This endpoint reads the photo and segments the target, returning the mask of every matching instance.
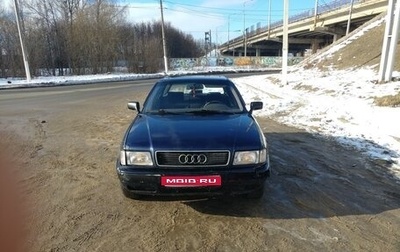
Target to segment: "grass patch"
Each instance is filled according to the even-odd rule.
[[[381,97],[375,97],[374,99],[374,103],[378,106],[395,107],[396,107],[400,106],[400,91],[398,94],[394,95],[389,95]]]

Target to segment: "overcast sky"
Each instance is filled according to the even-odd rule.
[[[228,37],[228,29],[230,39],[241,35],[244,29],[252,26],[257,27],[258,22],[262,27],[267,25],[269,13],[271,13],[271,21],[277,21],[282,19],[283,11],[283,0],[271,0],[271,12],[269,12],[269,0],[163,0],[165,12],[165,21],[184,32],[192,34],[195,38],[204,39],[204,32],[211,30],[213,42],[223,43],[227,41]],[[160,15],[159,0],[113,0],[122,6],[128,6],[128,20],[134,22],[160,20]],[[306,11],[313,8],[315,4],[315,0],[289,0],[290,14]],[[13,0],[0,0],[3,7],[12,6]],[[319,3],[324,5],[332,0],[320,0]]]

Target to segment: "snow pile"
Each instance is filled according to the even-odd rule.
[[[51,86],[69,85],[82,84],[86,84],[102,82],[106,82],[125,81],[141,79],[160,78],[165,75],[162,73],[158,73],[154,74],[105,74],[91,75],[69,76],[62,76],[38,77],[32,78],[31,82],[27,82],[26,79],[16,78],[10,78],[5,79],[0,77],[0,89],[12,88],[21,87],[28,87]]]

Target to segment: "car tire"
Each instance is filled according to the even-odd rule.
[[[261,199],[263,197],[264,191],[264,185],[262,185],[262,186],[251,192],[244,195],[246,197],[244,198],[251,199]]]
[[[133,193],[123,186],[121,184],[121,188],[124,196],[130,199],[134,199],[138,200],[142,198],[142,196],[137,194]]]

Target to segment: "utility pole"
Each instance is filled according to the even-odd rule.
[[[349,34],[351,22],[353,8],[354,2],[354,0],[351,0],[351,3],[349,13],[347,25],[346,36]]]
[[[227,33],[228,38],[228,42],[227,49],[228,47],[227,51],[229,52],[230,46],[230,14],[228,14],[228,35]]]
[[[169,73],[168,72],[168,62],[167,57],[166,42],[164,26],[164,22],[163,7],[162,0],[160,0],[161,17],[162,25],[162,40],[163,46],[164,62],[165,74]]]
[[[203,33],[205,34],[205,38],[204,38],[206,45],[205,43],[206,49],[206,58],[208,55],[208,49],[210,49],[210,56],[211,58],[211,53],[213,49],[212,48],[211,32],[211,30],[208,30],[210,31]]]
[[[284,0],[284,8],[283,27],[283,35],[282,54],[282,84],[286,85],[288,83],[287,79],[288,71],[288,34],[289,14],[289,0]]]
[[[247,57],[247,27],[244,32],[245,36],[244,34],[244,57]]]
[[[209,32],[205,32],[205,56],[207,64],[206,62],[207,65],[208,63],[208,48],[210,48],[210,53],[212,49],[211,44],[211,29]],[[210,55],[211,57],[211,52]]]
[[[209,33],[210,38],[209,36],[210,40],[209,42],[210,44],[210,49],[212,52],[212,32],[210,28]]]
[[[25,70],[26,74],[26,78],[29,83],[31,81],[31,77],[27,55],[25,47],[23,41],[23,35],[21,29],[20,23],[19,12],[18,4],[17,0],[14,0],[14,6],[16,18],[16,21],[19,35],[22,53]]]
[[[245,7],[247,2],[254,1],[252,0],[248,0],[243,2],[243,25],[244,41],[244,57],[247,57],[247,33],[246,24]]]
[[[218,43],[218,29],[216,26],[216,30],[215,43],[215,55],[214,53],[215,57],[217,57]]]
[[[243,5],[243,41],[244,45],[243,43],[244,49],[244,57],[248,56],[247,55],[246,37],[247,33],[246,35],[245,20],[245,3],[247,2],[244,2]]]
[[[271,23],[271,0],[269,0],[269,4],[267,5],[269,5],[268,10],[269,10],[268,19],[268,38],[270,37]]]
[[[318,0],[315,0],[314,16],[314,28],[316,27],[318,14]]]
[[[400,4],[399,0],[389,0],[387,11],[386,24],[383,43],[382,48],[382,52],[379,73],[379,78],[378,83],[386,82],[390,82],[392,79],[393,70],[394,66],[396,51],[397,43],[399,39],[400,25]]]

